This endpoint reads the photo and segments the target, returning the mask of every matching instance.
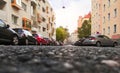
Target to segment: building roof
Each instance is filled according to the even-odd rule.
[[[91,16],[91,12],[88,13],[88,14],[83,17],[85,18],[90,18]]]

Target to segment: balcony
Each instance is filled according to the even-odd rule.
[[[12,7],[13,7],[19,10],[21,9],[21,6],[17,4],[16,0],[12,0],[11,3]]]
[[[22,20],[23,25],[22,23],[22,25],[24,29],[31,30],[31,20],[26,18],[27,17],[23,17]]]
[[[31,0],[31,4],[32,6],[36,6],[37,4],[36,0]]]
[[[3,9],[4,5],[5,7],[6,1],[2,0],[0,0],[0,1],[0,9]]]

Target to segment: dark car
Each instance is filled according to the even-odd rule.
[[[15,31],[10,28],[9,29],[9,25],[6,25],[0,18],[0,44],[7,44],[18,45],[19,42],[18,35]]]
[[[21,28],[15,28],[12,30],[14,30],[19,34],[20,42],[19,44],[24,45],[30,45],[28,44],[33,45],[37,45],[38,44],[36,39],[34,38],[30,32]]]
[[[84,37],[80,39],[73,44],[76,46],[82,46],[83,44],[82,43],[85,39],[85,37]]]
[[[109,38],[110,37],[108,37],[104,35],[91,35],[85,39],[82,43],[82,45],[95,45],[99,47],[100,46],[113,46],[114,47],[118,45],[117,41],[114,40]]]
[[[52,45],[52,40],[51,40],[48,38],[44,37],[44,38],[47,42],[47,45]]]

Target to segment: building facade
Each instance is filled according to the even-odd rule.
[[[92,0],[92,18],[91,16],[92,21],[92,25],[91,30],[92,28],[91,32],[92,30],[91,34],[98,34],[102,33],[102,29],[101,31],[102,27],[101,29],[102,25],[101,26],[102,22],[102,15],[101,17],[102,13],[102,7],[101,9],[102,5],[102,0]]]
[[[78,35],[78,33],[76,29],[74,32],[70,34],[70,35],[64,42],[64,44],[73,44],[77,41],[79,40]]]
[[[55,20],[54,22],[55,18],[55,15],[53,10],[51,6],[48,2],[47,0],[0,0],[0,19],[1,19],[11,26],[11,28],[21,28],[31,31],[35,31],[39,34],[43,35],[43,37],[54,38],[55,40]]]
[[[119,21],[120,17],[119,18],[120,14],[119,10],[120,12],[120,7],[119,7],[120,5],[119,6],[120,1],[120,0],[103,0],[105,1],[101,0],[92,0],[92,34],[96,34],[97,33],[106,35],[110,37],[111,38],[115,39],[119,39],[120,37],[120,31],[119,27],[120,29],[120,23]]]
[[[81,28],[83,23],[85,20],[89,20],[91,17],[91,12],[89,12],[89,13],[84,16],[85,17],[79,16],[78,23],[78,28]]]

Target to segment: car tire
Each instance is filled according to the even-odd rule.
[[[97,47],[100,47],[101,45],[100,41],[99,43],[98,41],[96,44]]]
[[[39,42],[35,41],[35,45],[38,45],[38,43]]]
[[[40,46],[42,46],[42,43],[40,43]]]
[[[116,47],[118,45],[115,41],[115,43],[113,43],[113,47]]]
[[[12,45],[18,45],[19,44],[19,40],[17,36],[14,36],[12,39]]]
[[[29,43],[28,39],[25,39],[25,45],[28,45]]]

